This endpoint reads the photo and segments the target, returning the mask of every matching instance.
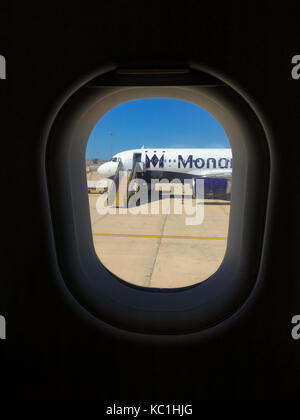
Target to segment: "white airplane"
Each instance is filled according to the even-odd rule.
[[[232,166],[232,154],[230,148],[197,148],[193,149],[183,148],[143,148],[130,150],[118,153],[112,157],[111,161],[105,163],[100,166],[97,171],[100,175],[101,179],[113,179],[119,168],[123,171],[133,170],[137,166],[137,176],[147,181],[149,186],[151,183],[151,179],[167,179],[169,182],[175,179],[186,180],[191,179],[194,191],[195,181],[196,178],[207,179],[210,183],[210,189],[213,190],[216,184],[228,193],[231,188]],[[219,180],[214,183],[213,180]],[[223,179],[223,187],[221,182]]]

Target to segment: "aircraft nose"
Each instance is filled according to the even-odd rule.
[[[97,170],[97,172],[100,174],[101,178],[108,178],[114,176],[116,172],[118,165],[118,163],[116,162],[109,162],[102,164]]]

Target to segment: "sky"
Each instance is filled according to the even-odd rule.
[[[120,105],[107,112],[97,123],[91,133],[86,150],[86,159],[98,158],[102,160],[107,160],[111,159],[110,150],[110,141],[112,138],[112,155],[126,150],[140,148],[144,145],[145,148],[195,148],[199,147],[222,148],[230,147],[229,141],[222,127],[214,117],[199,106],[186,101],[170,99],[140,99],[127,102]],[[116,133],[110,137],[109,132]]]

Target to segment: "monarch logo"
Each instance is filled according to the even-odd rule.
[[[156,167],[158,163],[158,167],[160,168],[164,168],[164,155],[161,156],[161,158],[157,158],[159,157],[155,154],[153,155],[151,159],[150,159],[148,155],[146,153],[146,168],[150,168],[150,164],[152,164],[154,168],[155,167]]]
[[[227,169],[232,168],[232,159],[225,158],[221,158],[217,160],[214,158],[209,158],[206,160],[202,158],[198,158],[194,159],[193,155],[189,155],[187,159],[186,160],[181,156],[183,155],[178,155],[178,168],[184,167],[183,168],[189,167],[187,168],[193,168],[193,166],[198,169],[207,168],[214,168]]]
[[[6,79],[6,61],[4,56],[0,55],[0,79]]]
[[[0,315],[0,339],[6,339],[6,322],[5,317]]]

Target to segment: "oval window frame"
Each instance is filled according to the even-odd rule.
[[[55,257],[66,292],[70,292],[78,305],[106,326],[140,334],[167,336],[199,333],[218,325],[231,317],[243,306],[258,283],[260,276],[268,206],[268,197],[271,185],[271,139],[263,119],[246,99],[223,78],[197,63],[185,66],[215,77],[218,83],[199,85],[155,85],[155,81],[146,86],[139,84],[131,86],[109,86],[93,87],[91,81],[117,69],[117,65],[105,66],[79,84],[64,97],[53,113],[45,131],[43,154],[43,165],[47,207],[52,220],[51,233],[56,252]],[[233,161],[232,199],[226,252],[220,268],[205,281],[191,286],[175,289],[152,289],[132,285],[117,278],[102,265],[95,252],[92,239],[85,169],[85,151],[90,132],[104,113],[123,102],[149,97],[163,97],[186,100],[200,106],[212,114],[221,124],[231,142]]]

